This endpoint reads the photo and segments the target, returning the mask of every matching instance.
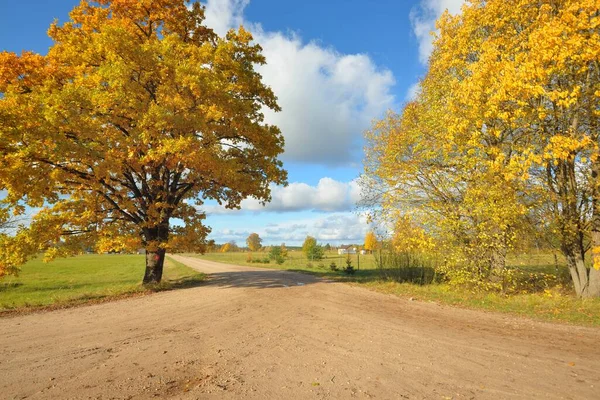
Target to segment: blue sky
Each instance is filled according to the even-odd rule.
[[[267,244],[284,242],[290,245],[300,244],[306,235],[314,236],[323,243],[361,243],[368,228],[365,217],[355,211],[355,204],[360,198],[360,189],[355,181],[362,170],[362,133],[373,119],[381,117],[387,109],[398,109],[416,90],[419,77],[425,73],[425,64],[431,48],[430,32],[434,29],[434,21],[446,9],[453,13],[458,12],[463,0],[375,0],[371,1],[343,0],[306,0],[302,1],[260,0],[203,0],[207,8],[207,24],[220,34],[242,24],[253,33],[256,41],[263,47],[268,64],[260,68],[264,81],[273,88],[284,111],[276,114],[266,113],[266,121],[279,125],[286,139],[286,149],[282,157],[289,174],[289,186],[285,188],[273,187],[273,202],[264,208],[252,199],[243,202],[241,211],[225,210],[213,203],[206,203],[207,222],[213,229],[212,238],[219,242],[234,240],[241,245],[250,232],[257,232]],[[51,43],[45,32],[55,18],[62,22],[68,20],[68,12],[79,2],[75,0],[48,1],[36,0],[25,2],[1,0],[0,5],[0,50],[19,52],[29,50],[44,54]]]

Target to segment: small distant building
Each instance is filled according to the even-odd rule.
[[[369,254],[368,253],[368,251],[363,249],[364,250],[360,250],[360,254],[363,255]]]
[[[351,254],[355,254],[357,253],[357,249],[356,247],[348,246],[343,246],[338,249],[338,255]]]

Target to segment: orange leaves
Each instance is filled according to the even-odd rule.
[[[286,174],[277,158],[283,150],[283,137],[277,128],[263,123],[262,107],[279,110],[275,96],[254,69],[254,64],[266,62],[258,45],[253,44],[250,33],[242,29],[221,39],[203,25],[204,11],[197,3],[188,8],[184,0],[102,0],[97,2],[84,1],[71,12],[71,21],[61,26],[54,24],[48,32],[55,42],[47,55],[0,53],[0,90],[5,95],[0,101],[0,140],[3,144],[3,161],[0,165],[0,187],[7,189],[11,207],[22,201],[32,206],[46,205],[48,209],[38,215],[28,232],[28,240],[46,248],[57,247],[61,255],[94,244],[100,249],[126,249],[141,241],[147,246],[201,248],[208,232],[202,212],[184,203],[200,198],[211,198],[234,208],[247,196],[269,200],[269,183],[285,184]],[[184,226],[170,227],[172,217],[184,220]]]
[[[30,91],[34,85],[44,78],[46,66],[45,59],[40,55],[30,52],[23,52],[20,57],[14,53],[3,51],[0,54],[0,92],[15,91],[19,93],[24,93]]]

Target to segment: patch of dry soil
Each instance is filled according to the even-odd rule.
[[[327,282],[304,274],[228,265],[177,256],[177,260],[211,275],[208,282],[198,287],[90,306],[0,319],[0,398],[71,398],[132,399],[173,397],[186,399],[211,398],[299,399],[303,398],[460,399],[505,399],[510,398],[587,399],[600,398],[600,329],[548,324],[497,314],[471,311],[402,299],[343,284]]]

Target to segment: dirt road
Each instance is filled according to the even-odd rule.
[[[324,282],[310,276],[280,271],[232,266],[182,257],[174,258],[211,275],[209,281],[199,287],[79,308],[0,319],[0,398],[7,398],[181,398],[185,399],[210,398],[300,399],[304,398],[457,399],[503,399],[507,398],[600,399],[600,330],[540,323],[522,319],[404,300],[339,283]]]

